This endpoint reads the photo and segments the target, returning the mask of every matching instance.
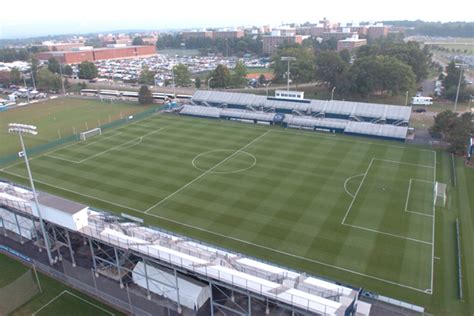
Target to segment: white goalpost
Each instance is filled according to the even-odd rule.
[[[444,207],[446,205],[447,195],[447,188],[446,184],[438,182],[435,182],[434,191],[434,201],[435,205]]]
[[[102,134],[101,129],[102,128],[95,128],[84,132],[82,132],[79,134],[80,138],[80,140],[85,140],[95,136],[100,135]]]

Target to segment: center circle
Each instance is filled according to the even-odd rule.
[[[254,167],[257,161],[255,156],[245,151],[237,151],[230,149],[217,149],[198,154],[192,161],[192,166],[200,171],[217,174],[228,174],[242,172]],[[226,163],[229,167],[225,168]]]

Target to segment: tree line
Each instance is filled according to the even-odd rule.
[[[456,37],[473,38],[474,22],[427,22],[419,20],[413,21],[403,20],[405,21],[385,21],[382,23],[389,25],[399,26],[411,28],[406,31],[407,35],[421,35],[441,37]]]
[[[157,41],[156,45],[158,49],[198,49],[202,55],[213,54],[220,54],[228,56],[242,56],[245,54],[262,55],[263,49],[262,40],[260,36],[255,35],[247,35],[241,38],[235,38],[223,39],[221,38],[213,39],[205,37],[201,38],[190,38],[185,40],[181,34],[163,34]]]

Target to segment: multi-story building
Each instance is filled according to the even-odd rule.
[[[321,37],[325,40],[333,39],[338,40],[346,39],[347,38],[357,34],[358,33],[352,32],[351,33],[350,28],[343,28],[342,31],[336,31],[324,32]]]
[[[263,36],[263,50],[264,54],[272,55],[272,54],[276,52],[279,47],[285,44],[301,44],[303,40],[303,36],[299,35],[290,35],[286,36],[278,35],[274,34],[276,35],[269,35]]]
[[[213,34],[213,38],[216,39],[223,39],[240,38],[245,36],[244,31],[240,30],[233,30],[229,31],[214,31]]]
[[[326,28],[322,25],[316,25],[318,26],[303,27],[297,28],[296,31],[298,35],[304,35],[316,37],[321,37],[326,30]]]
[[[388,27],[380,24],[375,24],[377,25],[372,25],[368,27],[367,38],[370,40],[379,39],[377,38],[387,37],[388,33]]]
[[[213,32],[211,31],[185,31],[187,32],[182,32],[183,41],[184,40],[186,40],[196,38],[213,38]]]
[[[359,39],[357,35],[352,36],[352,37],[337,41],[337,51],[339,52],[343,50],[353,51],[359,47],[366,45],[367,45],[367,40],[365,39]]]
[[[84,47],[69,51],[55,51],[38,53],[36,56],[39,60],[47,60],[52,57],[56,58],[60,63],[69,64],[73,64],[80,63],[84,61],[90,61],[90,62],[109,59],[120,59],[138,57],[143,57],[153,55],[156,53],[155,46],[126,46],[122,44],[115,44],[105,48],[100,48]]]

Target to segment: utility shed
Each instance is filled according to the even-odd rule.
[[[210,292],[209,287],[207,284],[179,276],[177,278],[179,293],[179,303],[182,305],[194,310],[199,310],[207,301],[210,297]],[[149,278],[148,281],[149,290],[161,296],[165,296],[173,301],[178,302],[178,294],[176,290],[176,280],[174,275],[150,265],[146,265],[146,272]],[[147,287],[147,283],[145,277],[145,264],[140,261],[135,267],[132,274],[133,280],[136,284],[146,289]]]
[[[78,231],[83,227],[88,225],[88,206],[56,196],[42,192],[38,194],[38,200],[40,205],[42,218],[47,221],[52,222],[69,229],[73,231]],[[37,208],[31,199],[31,204],[33,211],[33,215],[38,216]]]

